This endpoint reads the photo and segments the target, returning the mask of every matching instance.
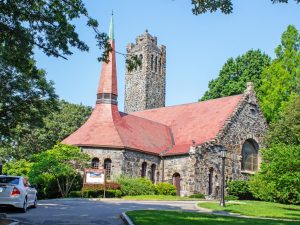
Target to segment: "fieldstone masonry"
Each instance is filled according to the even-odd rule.
[[[142,63],[140,67],[135,70],[131,71],[126,71],[125,86],[125,113],[149,109],[163,107],[165,106],[165,97],[166,75],[166,47],[162,45],[160,46],[157,45],[157,37],[150,35],[147,30],[144,34],[136,38],[136,44],[129,44],[127,47],[127,55],[136,55],[140,59]]]

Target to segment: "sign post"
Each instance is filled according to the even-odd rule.
[[[85,170],[84,168],[84,173],[83,188],[86,185],[91,184],[95,184],[104,185],[104,197],[105,199],[106,185],[106,178],[105,169],[96,169],[86,168]]]

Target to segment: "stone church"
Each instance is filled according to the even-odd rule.
[[[80,128],[65,139],[63,143],[80,147],[82,151],[92,156],[91,167],[95,168],[104,167],[107,172],[107,179],[112,180],[121,174],[137,177],[146,177],[155,182],[169,182],[175,185],[178,193],[185,194],[202,193],[208,196],[214,197],[219,195],[221,182],[221,160],[220,151],[226,149],[225,172],[226,181],[238,179],[246,179],[249,174],[253,174],[259,168],[260,160],[259,148],[261,148],[263,135],[267,127],[267,123],[261,112],[252,84],[248,83],[243,94],[200,102],[165,107],[166,71],[166,46],[157,46],[157,38],[151,35],[146,31],[143,35],[136,37],[136,44],[128,44],[127,53],[137,55],[142,63],[136,70],[126,72],[125,112],[119,111],[118,104],[117,75],[115,51],[110,52],[108,63],[103,63],[97,94],[96,104],[90,117]],[[109,37],[112,48],[115,49],[113,22],[112,18],[109,31]]]

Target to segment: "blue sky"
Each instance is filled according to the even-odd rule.
[[[300,4],[298,5],[291,0],[289,4],[279,4],[273,5],[270,0],[254,0],[248,1],[234,0],[234,12],[230,15],[224,15],[220,13],[207,14],[195,16],[191,13],[192,6],[190,0],[111,0],[107,1],[103,0],[86,1],[85,4],[91,16],[97,19],[100,24],[100,31],[108,32],[111,11],[114,10],[115,30],[116,50],[125,53],[127,44],[135,41],[135,37],[148,29],[150,34],[158,37],[158,43],[167,46],[167,72],[166,105],[175,105],[197,101],[207,89],[208,82],[217,77],[219,70],[229,57],[236,57],[251,49],[260,49],[274,58],[274,48],[280,43],[280,37],[290,23],[300,30]],[[85,26],[84,19],[76,21],[77,30],[81,37],[90,47],[90,52],[81,52],[75,49],[73,54],[67,60],[48,57],[37,50],[36,58],[39,67],[47,70],[47,78],[55,83],[56,91],[60,98],[73,103],[81,103],[85,105],[94,106],[96,98],[96,91],[101,68],[101,64],[96,59],[101,53],[96,46],[93,31]],[[125,60],[123,56],[117,54],[117,68],[119,99],[119,109],[123,112],[124,102]]]

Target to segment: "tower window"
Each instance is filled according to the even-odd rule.
[[[158,59],[156,55],[155,60],[155,72],[157,72]]]
[[[154,58],[153,54],[152,56],[151,54],[151,70],[153,70]]]
[[[161,59],[158,59],[158,72],[161,73]]]
[[[139,59],[141,64],[140,64],[139,68],[141,71],[142,68],[143,56],[144,55],[140,54]]]

